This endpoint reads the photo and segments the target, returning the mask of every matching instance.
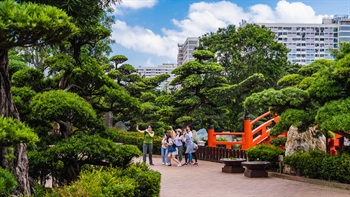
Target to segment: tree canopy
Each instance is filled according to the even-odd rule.
[[[326,134],[331,131],[350,138],[349,126],[345,120],[349,115],[347,111],[349,102],[348,97],[350,96],[349,91],[349,71],[350,65],[347,60],[350,56],[347,50],[349,43],[344,43],[342,48],[337,53],[336,61],[328,60],[317,60],[310,64],[299,69],[298,74],[287,75],[280,79],[278,83],[284,87],[281,89],[270,89],[257,93],[253,94],[245,100],[244,104],[247,108],[268,106],[270,110],[281,115],[279,122],[272,130],[275,135],[279,134],[287,130],[292,125],[297,126],[300,131],[306,131],[308,127],[318,125],[319,130]]]

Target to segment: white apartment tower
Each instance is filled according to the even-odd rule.
[[[154,77],[161,74],[169,74],[170,76],[167,80],[161,83],[157,88],[157,89],[162,90],[164,90],[165,86],[171,82],[175,77],[175,75],[170,73],[176,68],[176,64],[167,64],[163,63],[163,64],[157,67],[140,67],[136,68],[138,74],[142,77],[149,78]]]
[[[192,54],[195,50],[196,49],[194,48],[199,46],[199,38],[195,37],[188,37],[184,43],[182,44],[178,44],[178,50],[177,65],[180,66],[187,62],[195,60],[195,59],[192,55]]]
[[[339,42],[350,42],[350,20],[346,14],[342,16],[337,16],[330,18],[324,18],[322,23],[318,24],[314,23],[256,23],[259,25],[266,27],[276,34],[276,42],[283,43],[290,51],[288,54],[288,58],[291,62],[306,65],[311,63],[315,60],[324,58],[327,59],[333,59],[330,53],[330,49],[337,49],[339,45]]]

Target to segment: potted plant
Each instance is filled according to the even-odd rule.
[[[243,173],[244,171],[244,169],[241,164],[242,162],[246,161],[246,159],[240,158],[234,158],[230,157],[232,158],[222,158],[221,157],[220,162],[224,163],[224,167],[222,168],[222,172],[227,173]]]

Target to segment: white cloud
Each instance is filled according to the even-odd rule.
[[[161,36],[156,34],[149,29],[146,29],[142,27],[136,26],[132,27],[127,25],[124,21],[117,20],[114,26],[112,38],[118,43],[126,48],[134,50],[140,52],[159,56],[172,57],[172,55],[177,53],[176,42],[167,36]]]
[[[250,14],[248,21],[250,22],[254,22],[258,23],[262,22],[267,23],[275,22],[275,17],[276,19],[274,12],[270,6],[262,4],[258,4],[253,6],[252,7],[251,5],[249,14]]]
[[[177,56],[177,44],[184,42],[187,37],[197,37],[209,32],[216,32],[219,27],[227,27],[230,23],[238,26],[240,21],[244,18],[248,22],[271,22],[318,23],[322,22],[322,15],[316,15],[312,7],[300,2],[289,2],[285,0],[280,0],[274,9],[264,4],[258,4],[251,6],[247,12],[236,4],[226,1],[217,2],[213,3],[201,2],[191,4],[186,18],[181,20],[177,19],[171,20],[178,29],[162,29],[162,35],[158,35],[151,30],[140,26],[128,26],[125,22],[118,20],[113,27],[113,38],[116,42],[125,47],[136,51],[149,54],[168,58],[175,63]],[[139,0],[131,1],[126,6],[137,8],[136,3],[140,6],[143,1]],[[157,3],[154,1],[145,1],[152,3]],[[123,0],[124,4],[128,0]]]
[[[122,3],[118,4],[113,6],[114,11],[113,14],[117,15],[121,15],[124,13],[123,10],[128,9],[136,10],[146,8],[151,8],[157,4],[158,0],[123,0]]]
[[[311,6],[308,6],[303,3],[299,2],[291,2],[291,3],[284,0],[282,0],[277,3],[276,9],[275,7],[276,18],[276,22],[284,22],[289,23],[287,22],[300,23],[321,23],[322,21],[322,15],[315,15],[315,12]]]

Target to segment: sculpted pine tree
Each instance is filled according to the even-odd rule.
[[[20,4],[16,3],[12,0],[8,0],[0,2],[0,86],[0,114],[6,117],[12,117],[19,119],[19,114],[14,104],[11,91],[11,83],[9,75],[9,63],[8,54],[10,49],[14,47],[26,47],[51,44],[59,42],[65,39],[78,29],[70,22],[70,18],[62,11],[54,7],[48,6],[44,6],[31,3]],[[28,175],[28,162],[26,150],[26,146],[23,142],[16,146],[14,154],[16,158],[13,163],[12,167],[19,185],[18,192],[25,194],[30,194],[30,191]],[[2,165],[5,160],[4,154],[1,154]],[[6,153],[6,148],[2,148],[2,153]]]
[[[239,87],[231,88],[230,93],[223,94],[214,94],[221,98],[227,98],[226,105],[228,109],[228,113],[220,117],[223,126],[230,130],[234,129],[241,130],[243,126],[239,120],[244,114],[244,109],[242,105],[244,99],[252,93],[267,88],[276,86],[276,82],[284,73],[293,71],[293,65],[288,64],[287,55],[288,49],[284,46],[274,40],[275,34],[266,28],[253,24],[248,24],[240,29],[230,24],[228,27],[218,29],[217,32],[208,33],[200,37],[200,48],[209,50],[215,54],[215,62],[218,62],[223,68],[223,75],[231,86],[242,85],[242,89]],[[251,80],[255,85],[249,87],[250,83]],[[244,86],[249,89],[243,92]],[[263,75],[264,81],[260,80]],[[225,93],[226,90],[222,89],[222,92]],[[256,115],[266,110],[254,113],[258,113]]]

